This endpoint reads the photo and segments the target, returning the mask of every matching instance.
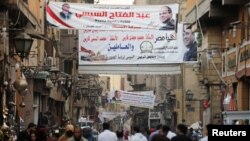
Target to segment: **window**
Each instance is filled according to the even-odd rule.
[[[64,63],[64,72],[68,74],[72,74],[73,62],[72,60],[65,60]]]
[[[195,112],[195,108],[193,107],[187,107],[187,112]]]
[[[180,101],[177,101],[176,104],[176,108],[179,109],[180,107]]]
[[[121,90],[124,90],[125,88],[125,79],[123,78],[121,78]]]
[[[156,126],[160,124],[160,119],[151,119],[150,122],[150,128],[156,128]]]
[[[28,0],[23,0],[24,3],[28,4]]]
[[[45,42],[45,50],[47,54],[45,55],[49,56],[53,56],[53,50],[52,41],[48,42]]]
[[[237,107],[237,83],[233,83],[232,86],[233,84],[233,89],[234,95],[233,93],[235,103],[236,105],[236,109]]]
[[[38,106],[39,101],[39,97],[40,93],[36,92],[34,92],[33,99],[33,106]]]
[[[87,3],[93,4],[94,2],[94,0],[85,0],[86,4]]]
[[[107,91],[110,91],[110,77],[107,77],[107,82],[106,80],[107,87]]]

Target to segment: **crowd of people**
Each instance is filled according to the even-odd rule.
[[[26,129],[20,132],[16,138],[17,139],[9,139],[5,141],[96,141],[96,140],[92,134],[92,130],[91,128],[87,128],[81,129],[81,127],[71,124],[67,124],[62,130],[60,129],[52,129],[40,126],[37,126],[37,125],[33,123],[29,123]]]
[[[139,126],[133,126],[132,132],[131,135],[125,134],[127,133],[122,134],[123,132],[114,132],[109,129],[109,125],[108,123],[104,123],[103,126],[103,132],[100,133],[98,137],[97,141],[207,141],[207,128],[206,128],[202,131],[204,132],[202,137],[197,137],[195,131],[192,130],[192,128],[188,129],[188,127],[186,125],[182,124],[177,125],[176,131],[174,132],[171,130],[169,126],[165,125],[161,125],[161,124],[156,127],[156,130],[150,133],[149,136],[143,134],[141,131]]]
[[[103,123],[102,132],[101,130],[99,134],[95,139],[90,133],[90,129],[85,128],[83,129],[76,125],[67,124],[62,132],[55,130],[52,133],[47,130],[49,129],[42,127],[38,127],[33,123],[29,123],[26,129],[20,132],[16,140],[17,141],[207,141],[207,128],[203,129],[203,136],[197,138],[195,131],[192,130],[192,128],[188,128],[186,125],[182,124],[177,125],[176,130],[174,131],[166,125],[158,125],[155,130],[147,134],[142,131],[140,126],[132,126],[131,132],[120,130],[112,131],[108,122]],[[8,141],[14,141],[13,139]]]
[[[62,131],[56,130],[50,131],[46,128],[42,126],[38,126],[33,123],[29,123],[26,129],[25,129],[19,133],[16,139],[11,138],[7,139],[7,138],[0,140],[9,141],[208,141],[208,127],[213,124],[208,124],[202,129],[202,133],[198,132],[194,129],[183,124],[178,124],[175,129],[171,129],[168,125],[164,125],[160,124],[155,127],[154,130],[149,130],[148,132],[144,132],[143,128],[139,126],[133,126],[130,133],[128,130],[124,131],[121,128],[116,131],[112,131],[109,123],[105,121],[102,125],[102,129],[99,132],[97,136],[93,136],[92,132],[94,132],[92,128],[81,128],[80,126],[69,123],[66,124]],[[235,125],[247,125],[243,120],[237,120]]]

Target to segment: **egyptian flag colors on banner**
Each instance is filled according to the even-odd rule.
[[[46,5],[47,20],[50,21],[54,21],[50,23],[54,26],[58,26],[59,27],[61,26],[65,28],[73,28],[72,26],[67,23],[61,18],[59,17],[58,13],[56,13],[48,6],[50,5]]]
[[[95,55],[94,51],[86,49],[85,47],[81,46],[80,51],[80,52],[84,52],[89,54],[90,56],[94,56]]]

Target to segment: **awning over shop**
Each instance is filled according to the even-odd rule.
[[[47,41],[50,41],[50,39],[44,35],[39,33],[37,33],[33,31],[31,32],[26,33],[31,36],[33,38]]]
[[[33,76],[33,79],[45,79],[50,75],[48,71],[41,71],[37,73],[36,72]]]
[[[98,116],[101,121],[102,122],[106,121],[103,119],[108,119],[110,121],[120,116],[121,117],[123,117],[128,113],[124,112],[101,112],[101,114],[100,112]]]
[[[34,26],[39,29],[41,29],[42,26],[41,26],[40,22],[39,22],[37,17],[33,14],[26,3],[20,0],[17,1],[17,6],[19,10],[23,13],[33,26]]]
[[[222,0],[222,5],[240,5],[248,2],[248,0]]]
[[[180,74],[181,72],[180,65],[178,64],[152,64],[148,65],[85,65],[79,66],[78,70],[80,74],[141,74],[160,75],[169,75]]]

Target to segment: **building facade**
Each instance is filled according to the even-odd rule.
[[[238,111],[247,115],[243,116],[240,116],[248,122],[250,120],[244,116],[249,116],[249,93],[248,89],[249,89],[247,70],[248,59],[244,55],[247,51],[248,37],[249,25],[248,27],[249,14],[247,10],[249,1],[247,0],[241,1],[229,0],[231,1],[199,0],[187,0],[185,4],[185,9],[183,21],[190,24],[190,26],[194,32],[200,32],[202,35],[202,44],[199,50],[199,54],[200,58],[198,66],[199,70],[197,74],[198,78],[207,88],[207,92],[210,97],[210,106],[204,110],[204,115],[209,115],[210,119],[208,120],[204,118],[204,124],[211,123],[216,123],[220,124],[224,121],[224,124],[233,124],[237,119],[228,121],[230,115],[230,111]]]
[[[6,94],[12,91],[13,84],[14,85],[21,81],[27,83],[28,81],[28,85],[23,85],[26,91],[17,91],[12,93],[6,97],[6,100],[3,104],[9,108],[11,112],[8,116],[6,120],[11,120],[11,116],[15,116],[24,120],[25,116],[25,125],[30,121],[34,121],[38,122],[39,111],[43,110],[45,111],[47,109],[39,109],[37,106],[43,105],[43,102],[40,103],[38,98],[42,95],[48,95],[47,87],[45,89],[45,77],[40,77],[41,75],[45,76],[48,72],[41,74],[37,72],[35,77],[34,73],[27,72],[32,67],[38,70],[38,66],[43,66],[44,46],[44,39],[46,38],[39,37],[38,33],[43,34],[44,30],[43,25],[44,27],[43,3],[31,1],[30,3],[27,1],[2,1],[1,5],[7,8],[2,11],[2,13],[4,16],[3,21],[0,26],[4,28],[5,35],[7,35],[4,42],[5,43],[3,47],[5,51],[4,61],[5,69],[3,72],[7,72],[4,75],[4,81],[8,82],[7,90],[6,88],[5,92]],[[29,35],[33,36],[33,43],[30,51],[28,56],[22,56],[23,54],[19,54],[14,48],[14,39],[21,33],[25,33]],[[36,84],[40,84],[44,90],[39,89],[35,90]],[[33,4],[37,6],[34,7],[29,7],[29,4]],[[38,95],[34,97],[37,93],[41,93]],[[13,102],[11,105],[7,102]],[[32,9],[35,8],[36,10]],[[32,77],[29,76],[32,75]]]
[[[0,21],[1,33],[1,48],[0,52],[1,70],[1,103],[0,109],[1,111],[5,109],[5,115],[1,117],[1,125],[7,122],[21,124],[25,127],[27,126],[29,122],[34,122],[35,124],[49,126],[62,126],[66,120],[72,119],[74,113],[78,113],[80,116],[79,107],[74,103],[76,98],[79,94],[77,84],[78,77],[77,72],[77,34],[76,30],[72,30],[62,31],[51,28],[46,22],[45,11],[46,1],[20,0],[17,1],[11,0],[0,1],[1,10],[0,11],[1,17]],[[31,37],[33,42],[30,51],[26,54],[18,54],[13,42],[19,33],[23,33],[27,34]],[[70,1],[73,2],[85,2],[78,0]],[[22,88],[26,91],[17,91]],[[77,122],[77,117],[73,120]],[[52,75],[54,74],[61,74],[59,75]]]

